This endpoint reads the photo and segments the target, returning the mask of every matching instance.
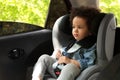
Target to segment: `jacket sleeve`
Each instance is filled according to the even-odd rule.
[[[80,63],[80,68],[83,70],[88,67],[92,65],[94,65],[94,64],[96,57],[96,48],[94,47],[89,50],[88,51],[84,51],[83,56],[82,54],[83,58],[79,59],[78,58],[78,62]]]

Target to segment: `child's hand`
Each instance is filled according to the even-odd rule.
[[[59,64],[66,64],[71,63],[75,65],[79,68],[80,68],[80,65],[78,61],[73,59],[71,59],[65,56],[63,56],[59,58],[58,63]]]
[[[56,58],[59,59],[62,55],[61,51],[59,49],[56,54]]]

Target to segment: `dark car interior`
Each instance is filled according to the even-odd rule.
[[[7,27],[14,26],[17,28],[21,25],[23,26],[23,24],[29,27],[35,27],[33,31],[31,30],[27,32],[18,33],[7,35],[0,36],[0,80],[31,80],[33,68],[35,64],[39,57],[43,54],[47,54],[52,55],[52,53],[55,48],[59,48],[64,47],[71,38],[73,38],[71,35],[71,26],[69,23],[69,15],[71,7],[77,7],[85,5],[94,7],[98,7],[98,4],[97,4],[99,0],[91,0],[89,3],[89,0],[51,0],[49,9],[45,25],[45,29],[39,26],[39,29],[37,25],[34,25],[25,23],[13,22],[5,21],[0,21],[0,32],[3,27]],[[75,80],[120,80],[120,63],[119,65],[120,59],[120,36],[119,38],[120,32],[120,26],[117,26],[117,20],[114,14],[112,13],[101,13],[100,15],[96,16],[95,20],[93,21],[93,25],[98,27],[96,28],[97,40],[97,56],[98,58],[95,65],[90,67],[82,72],[81,75]],[[45,80],[55,80],[48,73],[45,78]],[[59,7],[61,10],[60,12],[59,9],[56,13],[56,11]],[[59,3],[58,7],[55,5]]]

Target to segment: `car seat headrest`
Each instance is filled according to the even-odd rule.
[[[97,36],[98,32],[99,26],[102,20],[105,15],[105,13],[100,13],[96,15],[91,24],[93,27],[91,30],[93,33],[93,34]]]
[[[59,24],[60,28],[59,26],[59,30],[68,35],[71,35],[72,33],[72,26],[70,22],[70,17],[69,16],[71,15],[65,15],[64,17]]]
[[[71,15],[65,15],[64,17],[59,24],[60,28],[59,26],[59,30],[68,35],[71,35],[72,33],[72,24],[70,22],[70,17],[69,16]],[[91,25],[95,28],[91,29],[94,35],[97,35],[99,26],[101,21],[105,15],[105,13],[100,13],[97,15],[96,16],[93,20],[91,24]]]

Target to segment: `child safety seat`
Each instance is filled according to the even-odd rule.
[[[97,37],[97,52],[96,56],[97,54],[97,59],[95,63],[96,64],[92,66],[87,68],[88,69],[83,70],[80,74],[76,79],[77,80],[95,80],[97,76],[98,76],[100,72],[108,63],[113,57],[114,49],[115,32],[116,26],[116,20],[113,14],[111,13],[103,14],[105,13],[99,13],[101,14],[97,15],[95,19],[93,20],[92,25],[96,27],[95,29]],[[68,45],[69,39],[70,41],[73,37],[71,31],[72,33],[72,29],[71,24],[69,20],[69,14],[63,16],[58,19],[57,20],[54,25],[53,30],[52,36],[53,42],[53,44],[54,50],[59,49],[67,45]],[[55,54],[53,52],[52,56],[53,58]],[[50,78],[46,79],[48,80]],[[55,79],[50,79],[53,80]]]

